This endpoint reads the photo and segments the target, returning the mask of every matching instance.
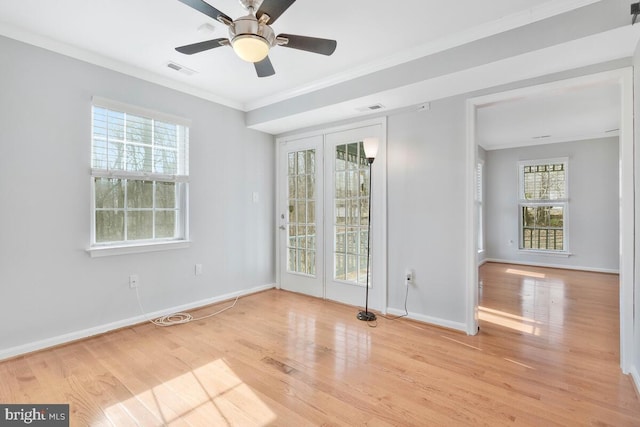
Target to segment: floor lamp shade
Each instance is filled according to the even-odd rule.
[[[366,158],[369,159],[375,159],[377,154],[379,145],[379,141],[377,137],[368,137],[363,139],[363,146]]]

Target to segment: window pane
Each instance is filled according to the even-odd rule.
[[[367,259],[366,255],[364,256],[360,256],[359,258],[358,279],[358,283],[365,285],[367,282],[366,283],[367,277]]]
[[[295,248],[290,248],[288,251],[288,261],[287,263],[288,267],[288,271],[293,272],[297,271],[297,255],[296,257],[297,252]]]
[[[526,200],[556,200],[566,198],[566,188],[565,163],[559,163],[557,164],[547,164],[532,166],[523,166],[521,170],[522,174],[521,178],[523,191],[522,198]]]
[[[176,208],[176,183],[170,182],[156,182],[156,193],[155,191],[156,208]]]
[[[122,141],[124,140],[124,113],[108,110],[107,116],[108,124],[108,128],[107,132],[109,140],[113,140],[114,139]]]
[[[315,251],[311,250],[307,251],[307,268],[308,274],[315,275],[316,273],[316,262]]]
[[[96,209],[113,208],[124,208],[124,190],[122,180],[109,178],[95,178],[95,205]]]
[[[124,241],[124,211],[97,211],[95,215],[96,227],[96,242],[101,243],[101,242],[120,241]]]
[[[307,198],[312,199],[316,198],[315,197],[315,175],[307,175],[306,180],[307,178],[307,188],[306,190]]]
[[[288,156],[288,176],[292,176],[296,175],[296,158],[295,153],[289,153]]]
[[[346,280],[346,276],[345,261],[346,255],[337,253],[336,252],[334,261],[335,269],[335,273],[334,275],[335,279],[340,280]]]
[[[126,170],[140,172],[152,172],[151,156],[152,148],[150,147],[135,145],[126,145]]]
[[[307,204],[307,221],[310,225],[315,223],[315,201],[308,201]]]
[[[153,211],[128,211],[127,216],[127,239],[132,240],[149,239],[153,238]]]
[[[112,142],[110,141],[107,146],[107,168],[115,170],[123,170],[125,166],[124,165],[124,144],[117,142]]]
[[[345,163],[346,155],[346,147],[345,145],[341,145],[336,147],[336,160],[335,167],[336,171],[343,171],[346,167],[346,161]]]
[[[154,140],[155,144],[159,146],[173,148],[177,148],[178,144],[178,133],[177,126],[173,124],[165,123],[156,121],[154,124]]]
[[[316,227],[314,226],[308,226],[307,229],[308,236],[307,239],[307,248],[311,250],[315,250],[316,248]]]
[[[127,208],[153,208],[153,181],[149,181],[127,180]]]
[[[178,174],[178,164],[177,153],[175,150],[160,148],[154,148],[153,152],[154,158],[153,156],[154,161],[153,168],[155,173],[163,174],[172,175]]]
[[[358,169],[358,143],[347,144],[346,163],[347,169]]]
[[[170,210],[172,211],[156,211],[155,215],[156,215],[155,221],[156,231],[156,238],[171,238],[176,237],[176,211]]]
[[[306,184],[306,177],[303,175],[297,177],[297,198],[298,198],[302,199],[307,197]]]
[[[126,129],[127,141],[131,142],[135,142],[147,145],[151,145],[152,141],[152,119],[141,117],[129,114],[126,114]]]
[[[526,249],[559,250],[564,250],[564,207],[555,205],[545,205],[541,206],[522,206],[522,221],[523,227],[521,248]]]

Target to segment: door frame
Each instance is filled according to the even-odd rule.
[[[327,135],[339,132],[377,125],[381,126],[379,150],[374,165],[379,167],[373,169],[373,177],[374,181],[373,196],[378,197],[380,202],[374,208],[371,214],[376,216],[379,226],[372,230],[372,237],[376,242],[376,250],[372,252],[372,265],[378,266],[372,273],[380,283],[378,290],[381,303],[380,311],[386,315],[388,300],[388,290],[387,223],[387,117],[382,117],[349,123],[342,125],[295,133],[276,138],[276,194],[274,231],[278,234],[278,217],[279,207],[282,202],[279,190],[283,184],[278,172],[282,166],[281,161],[281,148],[283,143],[300,139],[317,136],[322,136],[324,149]],[[281,248],[276,234],[275,242],[276,264],[276,288],[281,290]],[[321,266],[323,273],[323,282],[325,281],[326,263],[331,262],[324,256],[323,261],[325,265]],[[327,225],[326,214],[323,223]],[[323,294],[326,284],[323,283]],[[325,188],[325,192],[329,190]]]
[[[634,142],[633,69],[629,67],[618,69],[556,81],[468,99],[466,119],[467,124],[465,165],[467,173],[466,180],[466,195],[467,213],[465,221],[466,238],[466,331],[470,336],[478,333],[478,270],[476,246],[478,219],[474,206],[475,176],[475,167],[477,159],[477,142],[476,138],[477,118],[476,110],[483,105],[542,92],[574,86],[602,82],[614,82],[619,85],[621,109],[619,137],[619,174],[620,202],[619,207],[620,291],[620,365],[623,373],[629,373],[633,357],[634,256]]]

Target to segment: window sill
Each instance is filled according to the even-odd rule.
[[[186,240],[181,240],[179,241],[157,242],[132,245],[108,246],[96,246],[89,248],[86,250],[92,258],[99,257],[120,255],[152,252],[177,249],[188,248],[191,242]]]
[[[519,249],[518,252],[522,254],[526,254],[539,255],[557,257],[562,257],[567,258],[573,255],[572,253],[563,251],[553,251],[535,250],[523,249]]]

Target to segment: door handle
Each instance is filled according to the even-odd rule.
[[[281,230],[286,230],[286,226],[284,225],[280,225],[279,228]]]

